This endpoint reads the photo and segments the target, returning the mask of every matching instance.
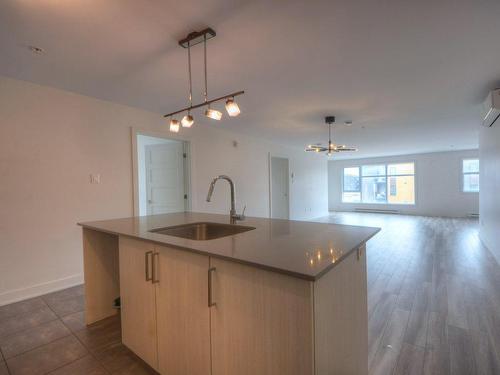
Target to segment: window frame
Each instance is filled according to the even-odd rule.
[[[461,183],[460,181],[461,188],[461,192],[465,194],[479,194],[481,188],[480,177],[480,161],[479,157],[467,157],[461,159],[460,169],[461,171],[460,175]],[[465,175],[477,175],[479,179],[479,188],[477,191],[465,190]],[[471,160],[477,160],[479,164],[479,168],[478,172],[464,172],[464,162]]]
[[[341,186],[342,188],[340,192],[341,196],[341,203],[348,205],[375,205],[398,206],[398,207],[407,206],[415,207],[417,204],[417,164],[415,160],[406,160],[404,161],[382,162],[373,162],[364,164],[349,164],[342,167],[341,182]],[[373,176],[363,176],[365,177],[384,177],[387,185],[389,182],[389,177],[401,177],[413,176],[414,180],[414,203],[392,203],[388,201],[389,186],[386,187],[386,202],[363,202],[362,183],[363,178],[362,171],[362,166],[379,166],[384,164],[385,170],[385,175]],[[344,170],[349,168],[358,168],[359,172],[360,188],[359,192],[360,194],[360,202],[350,202],[344,201]],[[397,164],[413,164],[413,174],[395,175],[388,175],[388,166]]]

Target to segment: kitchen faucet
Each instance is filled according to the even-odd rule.
[[[206,200],[208,202],[210,202],[215,186],[216,182],[220,179],[227,180],[230,186],[231,199],[230,220],[230,224],[236,224],[237,220],[241,221],[245,219],[245,215],[244,214],[246,207],[243,210],[242,214],[237,214],[235,207],[235,187],[233,182],[228,176],[224,175],[219,175],[213,179],[210,185]]]

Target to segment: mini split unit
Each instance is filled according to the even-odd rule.
[[[483,103],[482,110],[482,125],[486,127],[490,127],[497,122],[500,123],[500,88],[495,90],[491,91],[486,99]]]

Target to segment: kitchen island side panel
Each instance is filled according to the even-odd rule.
[[[336,374],[353,375],[368,375],[368,322],[367,299],[366,254],[366,247],[365,244],[314,283],[314,315],[315,337],[315,375],[332,375]]]
[[[120,296],[119,273],[119,267],[118,236],[86,228],[83,228],[83,244],[84,266],[85,292],[85,319],[87,325],[117,314],[118,310],[113,307],[114,300]]]

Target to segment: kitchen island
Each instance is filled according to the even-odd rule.
[[[367,299],[365,243],[381,229],[376,228],[259,218],[249,218],[230,227],[227,215],[196,213],[177,213],[82,223],[87,325],[118,313],[112,303],[120,295],[123,343],[161,374],[218,375],[272,374],[305,375],[350,374],[363,375],[368,374]]]

